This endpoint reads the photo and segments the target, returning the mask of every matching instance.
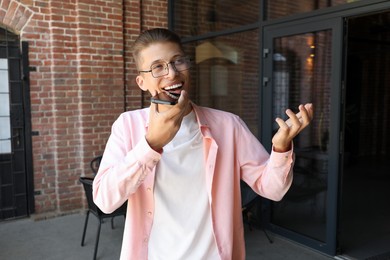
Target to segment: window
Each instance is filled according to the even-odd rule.
[[[301,0],[297,1],[285,0],[268,0],[266,4],[267,4],[266,13],[266,19],[269,20],[283,17],[288,16],[299,13],[310,12],[316,10],[348,3],[356,2],[362,0]]]
[[[175,30],[180,36],[185,37],[195,36],[213,32],[225,30],[244,25],[255,23],[259,20],[260,8],[260,1],[246,0],[237,1],[233,0],[216,0],[212,1],[208,0],[202,0],[198,1],[190,0],[181,0],[179,1],[174,1],[173,16],[172,18],[175,25]]]
[[[215,108],[231,112],[240,116],[256,136],[258,134],[259,88],[259,59],[258,30],[251,30],[245,32],[229,34],[230,35],[192,42],[185,45],[186,51],[193,59],[194,66],[191,70],[191,99],[199,105]]]
[[[11,130],[10,121],[10,105],[9,101],[10,97],[9,91],[8,68],[8,59],[0,59],[0,79],[1,77],[0,84],[0,126],[1,124],[0,131],[0,154],[11,153],[11,133],[10,128]]]

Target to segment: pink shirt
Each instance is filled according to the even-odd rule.
[[[194,109],[203,137],[204,146],[206,183],[211,211],[214,234],[221,260],[236,260],[245,259],[245,247],[241,206],[240,179],[244,180],[252,189],[262,196],[272,200],[280,201],[291,185],[292,179],[293,152],[280,153],[272,152],[270,156],[264,148],[239,117],[233,114],[209,108],[199,107],[193,104]],[[98,173],[93,183],[93,196],[95,202],[103,212],[110,213],[116,209],[128,199],[128,205],[122,245],[121,259],[148,259],[148,238],[150,234],[153,222],[154,202],[153,192],[155,167],[161,158],[161,154],[152,150],[144,138],[148,127],[149,108],[125,112],[115,121],[112,127],[112,132],[106,146]]]

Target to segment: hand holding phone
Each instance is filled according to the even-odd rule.
[[[149,119],[149,123],[148,130],[145,136],[146,140],[149,144],[151,148],[157,151],[161,151],[162,148],[173,139],[180,127],[183,117],[188,114],[191,110],[191,104],[189,99],[187,93],[183,90],[179,99],[179,102],[174,102],[163,100],[158,99],[158,96],[152,97],[151,101],[152,103],[150,108]],[[158,106],[158,104],[172,105],[170,106]]]
[[[158,104],[169,105],[173,105],[177,104],[177,101],[173,101],[163,100],[157,99],[152,97],[151,100],[152,103]]]

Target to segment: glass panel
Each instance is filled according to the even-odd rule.
[[[219,109],[237,114],[243,119],[256,136],[258,133],[258,122],[259,80],[258,75],[259,67],[258,30],[253,30],[242,33],[239,33],[192,43],[185,45],[186,53],[194,58],[194,65],[191,72],[192,78],[191,83],[192,85],[191,98],[196,104]]]
[[[268,0],[267,3],[267,12],[266,16],[267,20],[279,18],[291,15],[300,13],[309,12],[315,10],[354,2],[360,1],[362,0],[302,0],[295,1],[287,0]]]
[[[0,154],[7,154],[11,153],[11,141],[9,140],[0,140]]]
[[[0,68],[0,93],[7,93],[9,91],[8,86],[9,82],[8,77],[8,71],[6,70],[1,70]]]
[[[174,30],[182,37],[194,36],[227,29],[257,22],[259,18],[260,9],[259,0],[243,0],[239,1],[233,0],[216,0],[212,1],[206,0],[181,0],[179,1],[174,1],[174,12],[173,16],[174,22]]]
[[[7,59],[0,59],[0,154],[7,153],[11,153],[11,148],[10,115],[9,91],[8,67]]]
[[[10,139],[11,137],[10,128],[10,118],[8,117],[0,117],[0,140],[3,139]]]
[[[6,45],[10,46],[13,45],[18,46],[18,37],[17,35],[10,32],[9,32],[3,28],[0,28],[0,45]]]
[[[0,175],[0,181],[1,185],[12,185],[13,183],[13,178],[12,174],[2,174],[4,173],[8,173],[12,172],[12,166],[10,161],[4,160],[3,159],[1,166],[2,171]],[[1,142],[3,141],[0,141],[0,152],[1,150],[2,145]]]
[[[10,114],[9,94],[7,93],[5,94],[1,94],[0,92],[0,116],[9,116]]]
[[[8,68],[8,66],[7,59],[0,59],[0,70],[7,70]]]
[[[274,38],[273,73],[273,117],[286,117],[284,112],[286,108],[293,108],[297,113],[297,107],[301,104],[310,102],[314,104],[316,114],[311,126],[294,139],[294,149],[296,153],[296,162],[294,168],[294,180],[291,188],[281,202],[273,203],[273,209],[272,222],[278,225],[309,237],[322,241],[326,241],[326,208],[328,165],[328,148],[330,108],[331,44],[331,30],[279,38]],[[274,132],[278,128],[275,123]]]
[[[8,77],[8,66],[7,59],[0,59],[0,93],[7,93],[9,92],[9,88],[8,86],[9,82]]]
[[[10,103],[13,104],[22,104],[23,102],[23,82],[19,81],[20,82],[10,82]]]
[[[20,71],[19,69],[10,69],[9,72],[9,80],[12,81],[20,81],[21,78]],[[17,59],[10,59],[8,60],[9,64],[9,68],[18,68],[20,67],[19,60]]]

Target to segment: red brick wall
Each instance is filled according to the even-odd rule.
[[[135,72],[130,51],[131,44],[140,31],[150,27],[167,27],[167,1],[97,0],[0,0],[0,25],[20,36],[21,40],[29,42],[29,65],[37,70],[30,72],[31,109],[32,117],[32,130],[38,132],[39,136],[33,136],[34,187],[37,194],[35,198],[36,213],[45,215],[50,213],[61,214],[79,210],[85,206],[83,190],[77,179],[82,175],[90,175],[89,162],[93,157],[103,152],[113,122],[124,109],[133,109],[141,107],[141,92],[135,84]]]

